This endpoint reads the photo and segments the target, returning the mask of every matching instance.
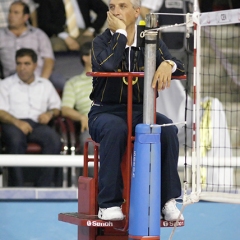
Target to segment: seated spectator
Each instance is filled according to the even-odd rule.
[[[81,75],[75,76],[66,82],[63,92],[62,99],[62,108],[61,106],[62,115],[71,119],[75,121],[79,121],[81,126],[80,143],[81,149],[81,153],[83,153],[84,142],[90,137],[88,130],[88,113],[91,105],[91,101],[89,98],[90,93],[92,90],[92,77],[86,76],[86,72],[92,72],[91,61],[91,57],[90,53],[91,49],[91,42],[87,42],[82,45],[80,52],[80,60],[84,67],[84,71]],[[93,147],[89,145],[89,153],[93,154]]]
[[[17,51],[15,59],[16,63],[16,74],[10,76],[0,82],[0,119],[2,130],[2,139],[6,147],[6,152],[9,154],[26,154],[27,143],[32,142],[39,144],[42,148],[42,154],[59,154],[61,150],[61,145],[60,136],[48,124],[52,118],[59,115],[61,102],[60,97],[50,81],[41,77],[37,77],[34,73],[37,66],[37,54],[31,49],[22,48]],[[54,168],[44,168],[39,172],[39,176],[36,180],[36,186],[41,187],[51,186],[53,180]],[[10,169],[10,186],[23,186],[24,182],[23,169],[19,167],[14,167]]]
[[[0,6],[0,28],[3,28],[8,26],[8,20],[7,22],[9,10],[10,5],[16,0],[2,0]],[[29,5],[30,11],[30,18],[31,24],[35,27],[37,27],[37,18],[36,11],[38,4],[34,3],[34,1],[30,0],[22,0],[22,2],[24,2]]]
[[[35,51],[38,57],[37,67],[35,71],[36,75],[51,80],[56,88],[60,88],[65,82],[61,84],[61,79],[57,78],[52,75],[54,64],[54,56],[50,41],[48,37],[41,29],[33,27],[28,24],[29,14],[29,9],[28,5],[20,1],[16,1],[11,4],[9,11],[8,20],[8,27],[0,29],[0,60],[3,70],[3,75],[5,78],[15,73],[16,71],[15,55],[17,50],[21,48],[26,48],[30,47]]]
[[[76,17],[76,25],[79,29],[79,33],[74,36],[71,35],[67,28],[67,17],[68,15],[66,10],[65,5],[67,1],[63,0],[46,0],[42,1],[39,1],[39,7],[37,11],[38,15],[38,27],[45,31],[50,38],[52,43],[53,50],[56,51],[79,50],[80,46],[85,42],[90,41],[94,38],[95,35],[99,33],[104,24],[106,20],[108,8],[106,4],[101,0],[78,0],[72,1],[74,14]],[[93,18],[91,12],[94,12],[96,17]]]

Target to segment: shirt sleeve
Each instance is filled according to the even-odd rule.
[[[3,110],[7,112],[9,111],[10,107],[8,99],[9,99],[8,94],[9,96],[9,88],[7,83],[6,80],[1,80],[0,83],[0,110]]]
[[[62,96],[62,102],[61,106],[63,107],[63,106],[67,107],[74,108],[75,104],[75,95],[74,86],[71,81],[70,79],[69,81],[67,81],[64,87],[63,93]]]
[[[158,67],[161,63],[161,62],[166,60],[170,60],[174,61],[175,64],[173,69],[172,70],[173,75],[178,76],[184,75],[185,74],[184,65],[181,61],[172,56],[167,47],[165,43],[161,40],[159,42],[159,46],[157,52],[157,63],[156,67]]]
[[[60,97],[58,93],[52,84],[49,81],[50,85],[49,97],[48,106],[48,110],[53,109],[59,109],[60,111],[61,105],[61,101]]]
[[[44,58],[48,58],[55,59],[54,56],[54,55],[51,43],[49,38],[48,37],[42,30],[38,29],[37,30],[38,31],[37,33],[39,36],[40,41],[39,42],[39,48],[40,50],[41,48],[40,57]]]
[[[117,71],[119,64],[122,60],[126,45],[127,41],[127,37],[123,34],[118,32],[116,32],[112,35],[108,29],[107,31],[109,32],[104,32],[104,35],[103,35],[99,37],[97,36],[93,41],[92,56],[92,66],[93,72],[112,72]]]

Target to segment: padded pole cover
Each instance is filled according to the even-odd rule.
[[[135,130],[136,134],[135,135],[134,151],[133,155],[130,197],[129,226],[129,232],[130,238],[134,236],[160,236],[160,215],[161,217],[160,208],[160,180],[161,182],[160,174],[161,170],[160,157],[160,139],[161,127],[157,125],[138,124]]]

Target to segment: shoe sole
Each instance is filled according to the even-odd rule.
[[[99,216],[98,217],[99,219],[109,221],[119,221],[124,219],[124,217],[114,218],[103,218]]]
[[[105,221],[109,220],[108,221],[114,220],[112,221],[123,220],[124,218],[124,216],[116,217],[112,218],[108,217],[110,218],[105,218],[101,217],[101,214],[98,214],[98,218],[102,220],[107,220]]]
[[[179,220],[178,219],[166,219],[164,215],[162,218],[162,219],[166,221],[177,221],[178,220],[179,222],[180,220],[183,221],[184,219],[183,217],[183,220],[180,216]]]

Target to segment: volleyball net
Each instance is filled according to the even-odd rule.
[[[185,154],[185,158],[180,164],[185,169],[183,203],[190,203],[202,200],[220,202],[236,203],[240,204],[240,91],[240,9],[203,13],[195,12],[189,16],[188,14],[181,18],[185,22],[176,22],[172,26],[159,28],[161,37],[165,42],[168,47],[169,40],[173,46],[175,38],[171,34],[177,34],[183,37],[183,25],[186,26],[184,35],[189,38],[189,32],[194,36],[194,40],[190,38],[190,44],[186,44],[186,40],[181,41],[184,43],[183,48],[175,49],[170,49],[171,54],[184,61],[187,69],[187,80],[185,84],[182,84],[178,81],[173,81],[169,90],[160,92],[159,100],[160,104],[156,109],[171,118],[175,122],[180,122],[185,120],[188,124],[184,127],[179,128],[180,149],[184,148]],[[173,20],[175,15],[182,16],[182,14],[173,14],[170,20]],[[193,49],[187,48],[193,45]],[[165,38],[169,34],[169,38]]]
[[[240,9],[229,10],[197,14],[193,14],[194,28],[194,57],[192,94],[193,100],[192,114],[193,118],[192,130],[193,134],[192,157],[192,190],[199,194],[199,199],[212,201],[240,203],[240,133],[240,71],[239,67],[240,61]]]

